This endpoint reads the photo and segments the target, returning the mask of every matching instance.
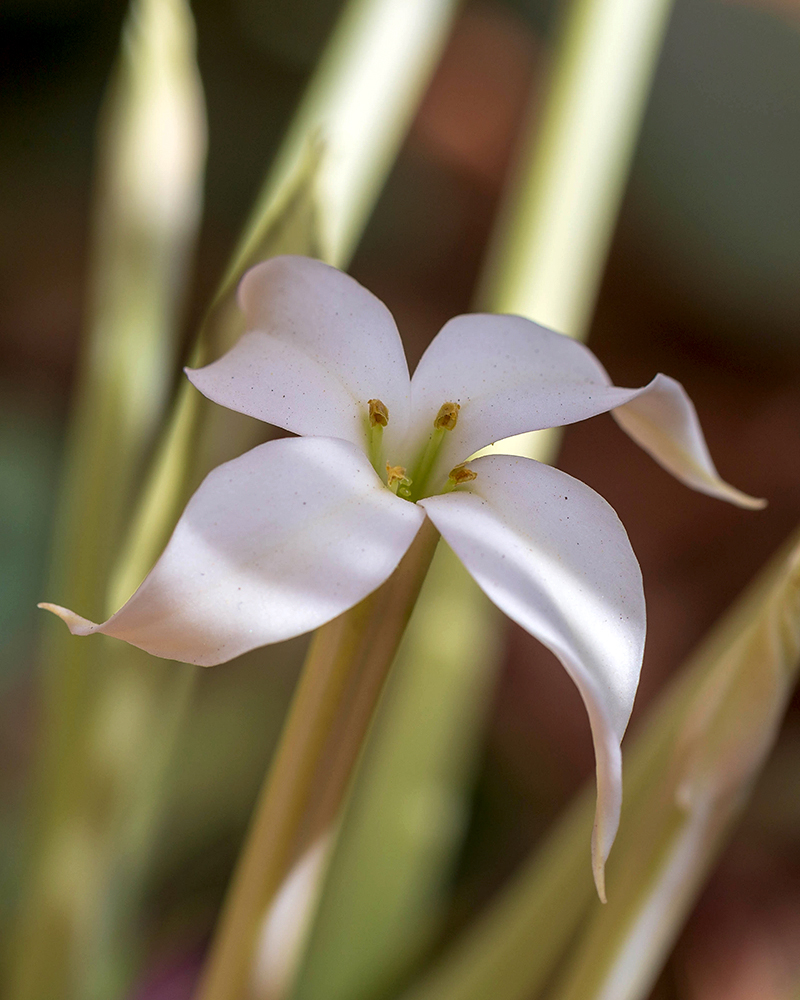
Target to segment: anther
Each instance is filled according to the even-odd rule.
[[[388,409],[383,402],[378,399],[368,399],[369,417],[370,423],[372,427],[380,426],[384,427],[388,425],[389,415]]]
[[[434,421],[434,429],[451,430],[455,428],[457,422],[460,406],[458,403],[446,402],[441,407]]]
[[[401,466],[393,466],[386,462],[387,487],[396,495],[406,499],[410,499],[410,488],[412,484],[412,480],[406,474],[406,469]]]
[[[477,473],[462,464],[455,467],[449,474],[448,479],[456,485],[460,485],[477,479]]]
[[[390,488],[396,484],[405,483],[410,483],[406,476],[406,469],[401,466],[393,466],[388,463],[386,464],[387,484]]]

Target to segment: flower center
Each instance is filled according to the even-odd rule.
[[[446,434],[456,427],[461,404],[449,401],[442,404],[433,422],[433,429],[423,452],[408,473],[406,467],[384,462],[383,445],[383,430],[389,423],[389,411],[384,403],[377,398],[368,400],[369,438],[369,457],[371,463],[380,476],[385,467],[385,481],[387,486],[395,495],[414,502],[427,495],[430,475]],[[457,486],[475,479],[477,475],[462,463],[450,472],[444,491],[448,492]]]

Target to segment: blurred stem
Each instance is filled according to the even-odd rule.
[[[671,716],[672,732],[667,755],[650,784],[624,806],[615,857],[609,871],[609,904],[603,909],[593,903],[588,918],[571,950],[570,962],[551,995],[553,1000],[637,1000],[648,993],[710,869],[727,838],[774,743],[787,702],[795,686],[800,666],[800,531],[761,575],[758,596],[732,615],[733,636],[715,657],[702,660],[699,683],[690,700]]]
[[[343,10],[263,185],[210,310],[192,364],[202,364],[228,349],[243,331],[234,293],[244,272],[255,263],[278,253],[299,253],[318,257],[337,267],[346,268],[402,142],[420,98],[436,64],[460,0],[348,0]],[[292,201],[298,198],[298,179],[308,175],[310,196],[315,208],[313,242],[298,239],[288,230],[275,237],[280,215],[292,214]]]
[[[531,855],[475,921],[418,982],[402,995],[402,1000],[483,1000],[488,995],[500,1000],[522,1000],[542,996],[544,988],[561,960],[595,895],[588,858],[595,802],[595,789],[589,786],[579,795]],[[647,731],[646,743],[638,736],[625,759],[625,800],[639,795],[656,776],[664,759],[670,730],[669,716],[688,697],[689,682],[675,683],[645,719],[640,732]]]
[[[427,519],[405,557],[388,582],[347,613],[318,630],[313,640],[273,763],[258,801],[248,838],[221,918],[198,996],[200,1000],[243,1000],[251,991],[256,937],[269,906],[291,866],[320,833],[333,824],[387,674],[392,663],[438,541],[438,534]],[[325,796],[313,800],[324,776]]]
[[[252,224],[246,228],[228,274],[236,280],[250,263],[254,263],[259,240],[258,217],[281,197],[311,146],[318,145],[323,149],[317,196],[325,207],[320,236],[324,259],[337,267],[346,267],[402,141],[446,39],[459,0],[352,0],[346,5],[261,192]]]
[[[416,616],[381,713],[381,729],[371,735],[335,847],[307,947],[291,995],[306,1000],[380,995],[403,977],[430,942],[441,916],[443,892],[463,832],[460,822],[442,823],[436,814],[426,817],[436,836],[414,835],[420,823],[408,818],[408,803],[426,791],[428,806],[443,802],[455,816],[464,808],[485,717],[482,708],[497,663],[489,644],[478,642],[452,666],[452,633],[422,615]],[[587,330],[669,8],[669,0],[580,0],[570,6],[556,54],[551,84],[540,120],[530,122],[482,282],[479,307],[524,315],[583,339]],[[546,895],[535,936],[525,931],[516,942],[527,956],[539,954],[543,970],[573,929],[593,893],[588,862],[591,821],[581,813],[553,850],[578,849],[568,873],[581,885],[578,892],[559,875],[549,884],[539,871],[536,877]],[[469,616],[472,629],[489,631],[495,622],[485,597],[465,580],[466,570],[442,548],[430,576],[446,576],[449,590],[462,604],[458,616]],[[493,961],[490,947],[480,954],[489,973],[477,975],[468,950],[461,957],[464,975],[454,965],[452,974],[474,1000],[493,995],[497,981],[515,975],[506,943],[497,939],[499,962]],[[551,460],[559,440],[558,432],[544,431],[486,449]],[[435,681],[425,675],[431,662],[442,667]],[[386,791],[407,788],[405,799],[396,801]],[[387,853],[397,862],[387,871]]]
[[[538,115],[532,115],[491,244],[478,298],[482,308],[525,316],[545,326],[582,340],[586,338],[668,17],[672,0],[575,0],[566,10],[545,103]],[[484,449],[481,453],[513,454],[548,461],[557,448],[561,432],[549,429],[515,436]]]
[[[498,311],[518,313],[570,336],[583,337],[592,313],[640,125],[671,6],[671,0],[576,0],[567,7],[544,110],[532,123],[524,141],[517,174],[501,212],[479,298]]]
[[[313,928],[298,970],[290,969],[292,1000],[348,1000],[385,995],[427,947],[439,927],[447,904],[456,848],[461,844],[468,812],[464,791],[473,773],[478,742],[473,738],[483,722],[491,669],[500,651],[496,612],[447,546],[438,547],[375,718],[350,791]]]
[[[196,217],[204,136],[191,15],[182,0],[139,0],[130,6],[119,72],[105,108],[93,270],[95,306],[81,375],[52,592],[71,606],[102,617],[125,601],[142,579],[165,542],[189,493],[209,468],[252,443],[252,431],[230,433],[229,413],[208,403],[183,383],[155,460],[141,490],[142,467],[160,423],[173,376],[175,319]],[[132,939],[118,940],[118,921],[134,922],[159,809],[160,786],[195,671],[101,639],[85,645],[46,623],[48,678],[40,784],[41,814],[32,875],[15,938],[15,996],[29,1000],[117,996],[136,957]],[[220,292],[192,360],[224,351],[239,333],[233,293],[244,268],[261,258],[281,252],[327,255],[342,265],[349,257],[441,47],[456,0],[350,0],[310,86]],[[128,547],[116,557],[127,525]]]
[[[94,206],[87,330],[75,390],[75,406],[69,430],[50,587],[66,603],[105,617],[107,580],[118,539],[135,502],[142,467],[163,417],[177,351],[179,319],[199,214],[205,153],[205,123],[202,90],[194,59],[194,30],[190,12],[182,0],[138,0],[132,3],[124,26],[121,53],[103,105],[99,127],[97,191]],[[44,635],[43,712],[34,835],[31,839],[31,868],[14,936],[11,990],[14,998],[90,998],[114,995],[125,975],[112,943],[128,913],[125,877],[115,870],[136,838],[133,830],[121,850],[108,849],[121,814],[112,773],[126,751],[127,725],[140,709],[143,681],[123,682],[117,697],[108,697],[117,662],[107,643],[84,646],[48,623]],[[185,678],[173,674],[158,690],[158,705],[166,712],[183,701]],[[161,774],[152,726],[135,775]],[[173,729],[165,722],[165,742]]]
[[[403,1000],[524,1000],[545,995],[560,1000],[630,1000],[644,996],[679,925],[770,747],[797,672],[800,643],[800,535],[775,558],[721,620],[640,723],[625,752],[625,795],[620,831],[609,861],[608,904],[603,907],[594,895],[586,856],[594,806],[593,789],[587,789],[493,902],[419,983],[403,994]],[[699,784],[701,809],[687,811],[680,801],[688,778]],[[557,968],[564,968],[563,979],[557,991],[546,990]],[[697,744],[696,722],[702,715],[705,738]],[[688,842],[692,848],[687,854],[678,849]]]
[[[69,431],[50,586],[65,603],[106,617],[107,582],[123,527],[134,506],[143,464],[158,430],[171,388],[178,341],[178,326],[199,217],[205,155],[205,124],[202,91],[194,60],[194,31],[190,13],[181,0],[141,0],[132,4],[123,32],[121,55],[101,112],[98,146],[98,170],[90,267],[89,322],[74,393],[75,407]],[[59,630],[48,629],[46,636],[48,719],[45,735],[61,743],[52,758],[67,765],[76,723],[81,728],[81,707],[88,695],[88,655]]]

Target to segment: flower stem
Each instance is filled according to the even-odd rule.
[[[255,939],[263,917],[291,866],[321,831],[329,827],[337,814],[376,705],[440,536],[427,519],[405,557],[388,581],[351,610],[319,629],[312,641],[274,760],[258,800],[247,840],[226,901],[197,996],[199,1000],[242,1000],[249,991]]]
[[[586,338],[633,155],[635,144],[673,0],[575,0],[566,7],[547,98],[540,114],[532,115],[521,145],[519,159],[493,235],[478,297],[481,309],[522,315],[582,341]],[[560,431],[549,429],[526,433],[484,449],[481,455],[495,451],[539,459],[555,452]]]
[[[517,313],[566,334],[583,338],[588,328],[658,56],[672,4],[670,0],[573,0],[566,8],[546,105],[530,124],[512,184],[501,213],[478,299],[492,310]]]

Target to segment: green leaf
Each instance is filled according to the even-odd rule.
[[[774,739],[780,718],[797,676],[800,651],[800,539],[796,536],[787,550],[771,563],[716,627],[642,721],[635,736],[627,740],[624,755],[625,795],[620,828],[607,868],[608,904],[601,905],[592,890],[587,848],[592,819],[593,789],[587,789],[496,899],[419,982],[402,995],[402,1000],[520,1000],[544,995],[550,1000],[632,999],[644,997],[658,973],[665,954],[733,824]],[[557,986],[548,988],[560,969],[562,974]]]
[[[120,607],[143,579],[162,550],[188,498],[211,469],[265,439],[269,432],[266,426],[213,403],[201,396],[187,380],[181,381],[173,410],[116,567],[110,589],[112,607]],[[209,310],[190,363],[195,366],[226,351],[244,330],[234,296],[242,274],[255,260],[284,253],[311,255],[319,252],[317,183],[321,162],[322,149],[316,144],[298,165],[298,170],[279,205],[265,206],[257,227],[258,238],[225,278]]]
[[[152,171],[160,156],[175,146],[128,128],[132,102],[147,105],[161,121],[172,100],[157,88],[175,70],[198,87],[190,14],[181,0],[137,0],[130,8],[118,85],[107,109],[110,181],[102,186],[94,268],[97,320],[90,335],[65,495],[67,499],[52,596],[100,619],[124,602],[150,568],[171,531],[187,497],[209,468],[254,444],[265,429],[209,403],[186,384],[180,387],[165,427],[160,426],[173,377],[175,312],[184,276],[192,199],[157,183]],[[15,998],[118,996],[137,956],[131,935],[153,838],[163,775],[195,672],[97,638],[85,644],[46,621],[50,669],[40,786],[39,833],[32,845],[33,861],[16,942]],[[271,172],[191,358],[195,364],[227,349],[240,331],[233,302],[236,283],[246,267],[264,256],[281,253],[311,254],[345,264],[365,223],[444,41],[455,0],[410,0],[399,7],[393,0],[350,0]],[[145,222],[165,246],[141,239]],[[161,427],[154,463],[143,468]],[[159,136],[181,133],[167,122]],[[156,197],[144,204],[131,194]]]
[[[102,110],[98,146],[99,166],[95,199],[89,315],[69,431],[50,590],[58,599],[102,618],[107,607],[107,582],[120,536],[134,506],[143,466],[166,409],[179,340],[179,322],[200,208],[205,149],[205,124],[202,91],[194,57],[194,29],[190,11],[181,0],[136,0],[126,19],[121,53]],[[103,758],[108,721],[138,709],[139,701],[106,700],[117,662],[113,649],[102,642],[83,648],[61,629],[43,621],[45,671],[41,750],[31,864],[21,913],[16,922],[12,995],[20,999],[50,996],[92,998],[115,994],[127,975],[130,956],[117,949],[129,898],[114,876],[125,855],[109,849],[124,811],[109,786],[110,761]],[[162,689],[157,704],[167,713],[171,695]],[[176,699],[182,698],[182,677],[173,673]],[[150,773],[147,751],[137,773]],[[128,694],[123,678],[117,695]]]
[[[693,669],[697,678],[690,699],[670,714],[671,732],[668,751],[645,790],[628,799],[609,871],[607,908],[593,905],[587,923],[571,953],[568,967],[552,1000],[589,1000],[609,997],[630,1000],[646,996],[710,869],[727,840],[772,746],[800,669],[800,542],[797,535],[791,547],[762,575],[757,600],[750,599],[732,616],[733,635],[715,657],[702,656]]]

